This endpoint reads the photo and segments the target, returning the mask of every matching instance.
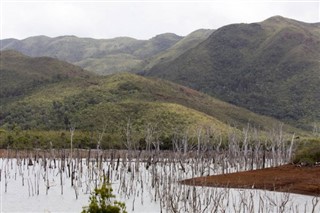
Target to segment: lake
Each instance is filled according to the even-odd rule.
[[[148,156],[131,156],[127,153],[120,158],[109,158],[105,156],[100,158],[76,158],[72,160],[67,158],[40,158],[36,159],[22,158],[0,158],[1,178],[1,189],[0,200],[1,212],[81,212],[83,206],[88,205],[90,194],[95,186],[99,185],[103,176],[108,176],[112,185],[117,200],[125,202],[128,212],[211,212],[215,211],[236,212],[311,212],[314,206],[316,212],[320,212],[320,206],[316,203],[318,199],[311,196],[273,192],[261,190],[251,190],[207,187],[197,187],[182,185],[177,182],[181,180],[207,174],[219,174],[238,170],[242,166],[227,163],[223,167],[220,163],[203,158],[199,159],[186,157],[181,158],[176,156],[172,159],[165,156],[158,156],[152,155]],[[70,185],[73,176],[73,186]]]

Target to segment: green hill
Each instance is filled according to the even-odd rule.
[[[247,24],[234,24],[223,27],[213,32],[209,38],[194,48],[186,52],[172,61],[154,66],[145,75],[158,77],[170,80],[209,94],[220,99],[239,106],[244,107],[257,113],[275,117],[296,126],[311,130],[312,123],[320,121],[320,92],[319,88],[320,78],[319,60],[320,56],[320,32],[319,23],[313,24],[305,23],[277,16],[259,23]]]
[[[214,135],[225,135],[230,131],[239,132],[250,123],[250,125],[265,131],[275,127],[278,121],[274,119],[258,115],[249,111],[218,100],[197,91],[166,81],[158,79],[151,79],[128,73],[116,74],[104,77],[91,75],[87,72],[73,65],[50,58],[31,58],[12,51],[3,51],[1,55],[2,62],[1,73],[6,84],[1,84],[1,91],[23,91],[18,94],[11,92],[3,93],[3,98],[1,102],[0,121],[0,127],[9,131],[23,130],[34,131],[64,130],[72,126],[82,131],[98,131],[106,124],[107,128],[106,132],[112,142],[121,141],[129,121],[136,138],[144,138],[148,126],[154,130],[159,137],[169,138],[177,133],[182,134],[187,131],[192,136],[200,126],[204,130],[210,128]],[[285,131],[300,131],[289,126],[285,126]],[[35,86],[32,82],[41,82]],[[12,75],[2,75],[4,73],[11,73]],[[12,95],[15,97],[8,100]]]
[[[112,39],[103,39],[81,38],[73,36],[62,36],[54,38],[43,36],[37,36],[28,38],[23,40],[11,39],[7,39],[1,40],[1,45],[0,50],[5,50],[10,49],[15,50],[32,57],[40,57],[44,56],[51,57],[66,61],[82,67],[87,70],[104,75],[114,73],[121,71],[128,71],[139,64],[144,60],[157,54],[167,49],[183,38],[171,33],[164,33],[148,40],[139,40],[127,37],[120,37]]]
[[[174,60],[188,50],[192,49],[193,48],[208,38],[213,31],[214,30],[204,29],[200,29],[191,33],[173,45],[169,48],[150,58],[142,62],[141,65],[136,67],[139,71],[142,70],[150,70],[153,66],[168,62]]]
[[[279,121],[264,116],[260,116],[247,110],[220,101],[191,89],[162,80],[144,78],[133,74],[124,73],[103,77],[69,79],[53,84],[46,85],[23,97],[16,101],[5,104],[0,117],[0,125],[7,129],[11,129],[18,125],[23,129],[54,130],[65,129],[72,125],[83,130],[98,129],[106,124],[111,132],[121,132],[126,126],[129,118],[140,134],[147,124],[158,126],[160,134],[170,135],[176,130],[187,130],[194,131],[199,127],[211,127],[218,133],[225,133],[235,127],[241,130],[249,124],[263,130],[268,130],[274,127]],[[287,131],[294,131],[294,128],[286,127]]]
[[[46,84],[51,83],[58,82],[70,78],[85,78],[93,75],[86,71],[85,71],[79,67],[73,65],[62,61],[51,58],[46,57],[34,58],[26,56],[20,53],[15,51],[8,50],[6,51],[0,51],[0,77],[0,101],[2,105],[8,98],[13,98],[18,96],[22,96],[30,92],[36,88]]]

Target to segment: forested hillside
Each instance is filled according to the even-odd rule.
[[[208,131],[216,136],[225,137],[231,132],[240,132],[249,125],[263,132],[268,132],[279,125],[279,121],[265,116],[261,116],[244,109],[218,100],[189,88],[159,79],[151,79],[128,73],[116,74],[104,77],[91,75],[81,69],[67,63],[48,58],[32,58],[11,51],[0,54],[6,54],[6,70],[14,70],[21,75],[21,79],[30,79],[31,84],[28,90],[24,90],[23,87],[14,87],[22,90],[22,93],[13,97],[4,95],[1,102],[0,127],[6,131],[27,130],[31,133],[35,131],[63,131],[73,127],[82,132],[95,132],[105,130],[109,142],[116,143],[124,140],[125,133],[129,127],[131,136],[137,141],[145,139],[147,131],[152,131],[153,136],[169,141],[176,135],[186,134],[191,137],[195,137],[197,131]],[[9,85],[14,85],[16,78],[12,77],[6,77],[7,85],[1,84],[1,90]],[[285,124],[284,131],[289,132],[302,132]],[[45,77],[49,79],[36,85],[32,84],[37,78],[41,79]],[[20,59],[17,67],[17,56]],[[56,74],[63,76],[57,79]],[[64,64],[60,67],[56,65],[60,63]],[[37,67],[47,68],[37,70]]]
[[[173,60],[177,58],[185,52],[195,47],[202,42],[208,38],[214,30],[204,29],[200,29],[193,32],[186,36],[175,44],[169,48],[152,57],[145,60],[138,66],[133,70],[144,71],[149,70],[154,66],[158,66],[161,64],[166,63]]]
[[[151,70],[147,71],[145,75],[158,77],[176,82],[214,96],[220,99],[236,105],[241,106],[258,113],[271,116],[305,129],[311,129],[314,123],[320,123],[320,88],[320,71],[319,67],[320,49],[320,31],[319,24],[309,24],[277,16],[259,23],[247,24],[234,24],[223,27],[213,32],[207,40],[172,61],[154,66]]]

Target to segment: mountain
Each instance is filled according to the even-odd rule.
[[[183,37],[170,33],[166,33],[164,34],[158,35],[148,40],[139,40],[127,37],[120,37],[112,39],[103,39],[81,38],[73,36],[62,36],[53,38],[42,36],[31,37],[23,40],[11,39],[7,39],[1,40],[0,50],[5,50],[10,49],[15,50],[32,57],[40,57],[44,56],[51,57],[66,61],[82,67],[87,70],[104,75],[119,72],[128,71],[140,63],[147,58],[155,55],[169,48],[183,38]]]
[[[127,37],[120,37],[112,39],[103,39],[81,38],[73,36],[63,36],[52,38],[45,36],[41,36],[31,37],[23,40],[11,39],[7,39],[1,40],[0,50],[12,49],[23,53],[29,56],[36,57],[44,56],[51,57],[66,61],[72,63],[92,72],[104,75],[121,72],[148,70],[156,64],[162,63],[173,60],[186,51],[194,47],[206,39],[214,30],[201,29],[195,31],[184,37],[178,36],[172,33],[166,33],[158,35],[148,40],[139,40]]]
[[[50,58],[32,58],[13,51],[3,51],[1,56],[5,69],[1,69],[1,75],[3,70],[10,71],[16,75],[5,77],[6,85],[1,84],[1,90],[11,85],[21,86],[21,82],[33,82],[40,78],[41,83],[36,85],[29,84],[28,91],[15,96],[8,101],[3,101],[11,95],[5,92],[0,107],[0,128],[11,131],[19,138],[18,130],[39,131],[64,130],[72,126],[81,131],[98,131],[107,126],[105,133],[112,143],[123,141],[124,131],[131,125],[132,136],[139,140],[146,137],[146,129],[152,130],[156,136],[170,141],[174,135],[187,133],[195,137],[196,130],[201,128],[203,133],[210,130],[214,137],[226,136],[228,132],[239,132],[249,124],[254,127],[265,132],[275,128],[279,121],[265,116],[261,116],[244,109],[218,100],[189,88],[163,80],[147,78],[133,74],[125,73],[109,75],[104,77],[91,75],[87,72],[73,65]],[[285,124],[285,131],[300,131]],[[20,140],[28,140],[28,138],[28,134]],[[2,140],[0,146],[5,146]],[[57,74],[63,76],[58,79]],[[26,87],[22,84],[21,90]]]
[[[144,75],[158,77],[172,81],[206,93],[225,101],[248,109],[260,114],[271,116],[305,129],[310,129],[313,122],[320,123],[320,77],[319,61],[320,55],[320,32],[319,23],[311,24],[276,16],[259,23],[245,24],[234,24],[223,27],[213,32],[208,39],[183,54],[179,57],[166,63],[161,63],[146,71]]]
[[[10,50],[0,51],[0,77],[0,102],[3,103],[7,99],[25,95],[26,94],[34,89],[47,84],[61,81],[66,79],[73,78],[86,78],[93,75],[92,74],[78,67],[63,61],[47,57],[34,58],[27,56],[15,51]]]
[[[200,29],[191,33],[167,49],[154,56],[153,57],[146,60],[141,63],[140,67],[135,68],[137,69],[144,70],[150,70],[153,66],[168,62],[173,60],[181,55],[188,50],[193,48],[199,44],[203,41],[207,39],[214,30],[204,29]]]

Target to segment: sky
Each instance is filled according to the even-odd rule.
[[[283,0],[271,0],[267,1],[261,0],[232,0],[212,1],[160,0],[139,0],[123,1],[95,0],[91,1],[79,0],[0,0],[1,11],[0,24],[1,30],[0,35],[1,39],[10,38],[24,39],[31,36],[44,35],[51,37],[55,37],[65,35],[74,35],[80,37],[103,38],[112,38],[122,36],[126,36],[141,39],[148,39],[162,33],[172,32],[178,35],[184,36],[200,28],[209,29],[217,29],[223,26],[234,23],[250,23],[262,21],[272,16],[279,15],[290,18],[309,23],[320,22],[320,0],[293,0],[289,1]]]

